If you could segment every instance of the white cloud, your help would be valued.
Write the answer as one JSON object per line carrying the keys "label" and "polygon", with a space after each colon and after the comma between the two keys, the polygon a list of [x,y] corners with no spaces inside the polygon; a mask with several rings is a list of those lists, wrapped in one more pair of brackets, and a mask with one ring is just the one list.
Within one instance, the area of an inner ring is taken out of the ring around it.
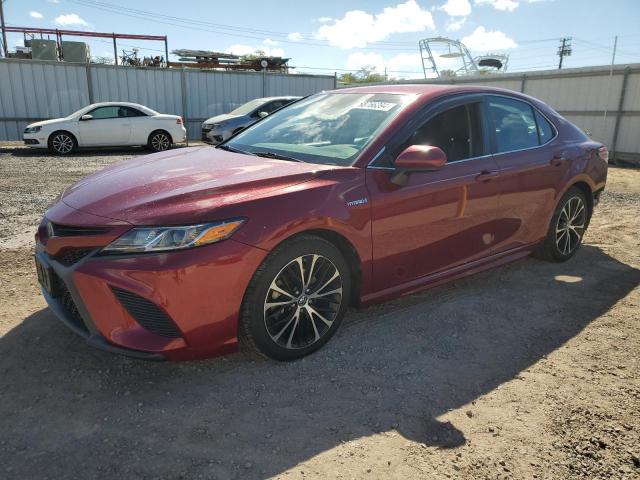
{"label": "white cloud", "polygon": [[332,19],[331,17],[321,17],[316,20],[320,23],[327,23],[333,20]]}
{"label": "white cloud", "polygon": [[447,31],[452,32],[459,31],[466,21],[466,17],[464,17],[457,20],[452,19],[448,22],[447,27]]}
{"label": "white cloud", "polygon": [[284,56],[284,50],[281,48],[272,48],[264,42],[260,45],[254,46],[243,44],[235,44],[230,46],[225,52],[240,56],[245,55],[252,54],[258,50],[263,51],[266,56],[271,56],[280,57]]}
{"label": "white cloud", "polygon": [[298,41],[302,40],[303,37],[301,33],[297,32],[293,32],[288,34],[288,39],[292,41]]}
{"label": "white cloud", "polygon": [[482,26],[478,26],[472,34],[462,38],[462,42],[471,50],[481,51],[498,50],[508,49],[517,47],[515,41],[500,31],[488,31]]}
{"label": "white cloud", "polygon": [[515,0],[475,0],[475,5],[483,5],[487,4],[493,6],[496,10],[507,11],[511,12],[519,6],[519,2]]}
{"label": "white cloud", "polygon": [[43,15],[39,12],[35,11],[31,10],[33,11],[29,11],[29,16],[36,19],[42,19],[43,17]]}
{"label": "white cloud", "polygon": [[58,4],[60,3],[59,0],[47,0],[48,3]]}
{"label": "white cloud", "polygon": [[471,5],[469,0],[449,0],[439,8],[444,11],[449,15],[452,16],[468,16],[471,12]]}
{"label": "white cloud", "polygon": [[361,10],[348,11],[342,19],[337,19],[329,24],[322,25],[315,34],[315,39],[327,40],[330,45],[346,49],[357,47],[364,47],[369,43],[384,40],[394,33],[419,32],[429,29],[435,29],[432,15],[429,11],[421,8],[415,0],[410,0],[392,7],[385,7],[382,12],[374,15]]}
{"label": "white cloud", "polygon": [[90,25],[78,15],[74,13],[69,14],[61,15],[55,18],[54,22],[58,25],[63,26],[67,26],[78,25],[87,27]]}
{"label": "white cloud", "polygon": [[269,38],[266,38],[263,42],[264,45],[273,46],[277,45],[280,43],[277,41],[273,40]]}

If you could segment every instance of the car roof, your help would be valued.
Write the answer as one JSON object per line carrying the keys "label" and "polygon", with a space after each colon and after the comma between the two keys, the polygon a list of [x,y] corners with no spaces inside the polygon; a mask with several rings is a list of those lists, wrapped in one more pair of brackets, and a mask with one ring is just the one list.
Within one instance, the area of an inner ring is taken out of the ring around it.
{"label": "car roof", "polygon": [[492,87],[465,85],[420,84],[385,84],[383,85],[377,85],[365,86],[342,88],[337,90],[333,90],[334,93],[378,93],[401,94],[408,94],[431,97],[454,93],[467,93],[471,92],[484,93],[505,93],[511,95],[518,93],[510,90]]}
{"label": "car roof", "polygon": [[93,108],[105,106],[127,106],[140,109],[148,112],[152,112],[157,113],[152,109],[143,105],[135,103],[129,102],[98,102],[100,103],[95,103],[87,106],[88,109],[89,107]]}
{"label": "car roof", "polygon": [[303,97],[297,96],[276,96],[272,97],[263,97],[259,99],[262,100],[267,101],[278,100],[294,100],[302,98]]}

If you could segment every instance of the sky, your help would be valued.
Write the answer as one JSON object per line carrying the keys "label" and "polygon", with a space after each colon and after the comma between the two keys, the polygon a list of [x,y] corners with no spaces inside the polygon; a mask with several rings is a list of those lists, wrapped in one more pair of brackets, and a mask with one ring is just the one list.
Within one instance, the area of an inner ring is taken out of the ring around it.
{"label": "sky", "polygon": [[[424,76],[418,42],[422,38],[445,36],[462,41],[474,56],[489,53],[505,53],[509,55],[508,71],[525,71],[557,68],[559,38],[571,37],[572,55],[564,58],[563,68],[611,64],[614,38],[618,34],[617,64],[640,62],[640,0],[344,0],[340,1],[272,0],[217,1],[181,0],[4,0],[6,25],[168,36],[169,49],[198,49],[228,52],[243,55],[259,49],[271,55],[290,57],[297,73],[340,74],[370,65],[391,78],[420,78]],[[139,47],[139,56],[164,54],[164,44],[123,39],[118,50]],[[114,57],[111,40],[88,40],[81,38],[67,38],[89,42],[92,56]],[[443,50],[437,50],[436,61],[440,69],[455,69],[460,61],[439,57]],[[10,48],[22,44],[22,34],[11,33],[7,35]]]}

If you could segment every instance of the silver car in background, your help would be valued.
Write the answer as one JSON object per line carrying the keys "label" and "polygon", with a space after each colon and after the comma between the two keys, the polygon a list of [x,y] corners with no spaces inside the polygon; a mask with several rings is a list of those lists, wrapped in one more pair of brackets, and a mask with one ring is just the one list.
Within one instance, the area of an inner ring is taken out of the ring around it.
{"label": "silver car in background", "polygon": [[277,110],[301,98],[302,97],[288,96],[284,97],[267,97],[255,99],[246,103],[227,114],[223,114],[212,117],[206,120],[202,125],[202,141],[215,145],[227,139],[236,133]]}

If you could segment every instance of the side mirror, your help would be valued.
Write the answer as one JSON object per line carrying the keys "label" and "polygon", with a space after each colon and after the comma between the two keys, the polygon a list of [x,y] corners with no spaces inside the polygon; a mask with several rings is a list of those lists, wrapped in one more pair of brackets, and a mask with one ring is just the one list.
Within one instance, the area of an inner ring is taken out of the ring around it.
{"label": "side mirror", "polygon": [[93,118],[93,116],[89,114],[84,114],[86,115],[82,115],[80,119],[81,121],[85,121],[92,120]]}
{"label": "side mirror", "polygon": [[258,111],[258,115],[260,118],[264,118],[269,115],[268,113],[264,111],[260,111],[259,113]]}
{"label": "side mirror", "polygon": [[446,163],[447,159],[445,153],[438,147],[426,145],[413,145],[406,148],[396,159],[394,163],[396,171],[390,180],[396,184],[402,186],[406,185],[408,180],[408,174],[417,171],[433,171],[441,169]]}

